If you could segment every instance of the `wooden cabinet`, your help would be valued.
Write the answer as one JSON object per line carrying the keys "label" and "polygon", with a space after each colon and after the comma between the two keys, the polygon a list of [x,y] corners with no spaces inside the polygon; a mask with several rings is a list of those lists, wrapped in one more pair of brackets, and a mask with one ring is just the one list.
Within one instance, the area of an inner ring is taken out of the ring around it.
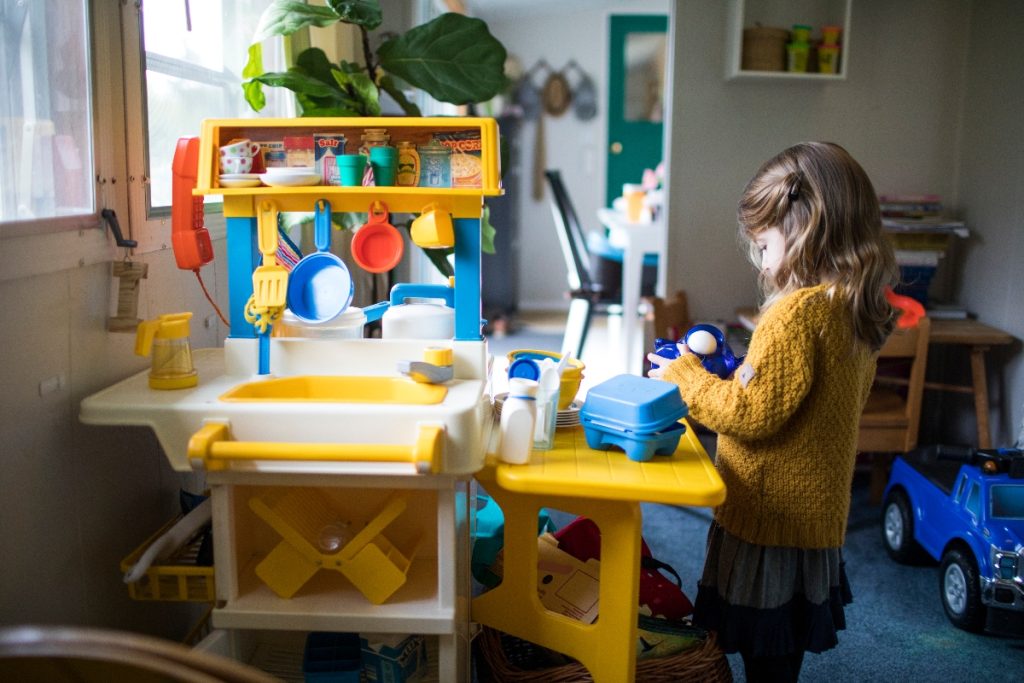
{"label": "wooden cabinet", "polygon": [[[726,79],[781,79],[815,81],[833,81],[845,79],[849,68],[852,0],[730,0],[727,30]],[[794,25],[811,26],[810,38],[811,50],[808,72],[795,72],[787,70],[785,43],[781,44],[781,64],[779,70],[769,70],[744,68],[744,30],[756,27],[777,28],[790,31]],[[841,28],[839,40],[840,50],[835,73],[821,73],[817,67],[816,45],[821,39],[822,26],[837,26]]]}

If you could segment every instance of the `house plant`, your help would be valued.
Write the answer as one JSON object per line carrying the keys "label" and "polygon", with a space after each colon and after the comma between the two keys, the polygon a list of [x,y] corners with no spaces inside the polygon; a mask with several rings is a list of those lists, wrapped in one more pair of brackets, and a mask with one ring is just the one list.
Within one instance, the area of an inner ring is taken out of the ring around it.
{"label": "house plant", "polygon": [[[381,90],[391,97],[407,116],[421,116],[419,108],[404,95],[400,82],[423,90],[436,100],[461,105],[487,101],[507,88],[508,82],[504,74],[506,48],[488,32],[486,22],[454,13],[445,13],[402,34],[387,38],[374,50],[371,46],[370,32],[381,26],[382,14],[378,0],[327,0],[326,6],[308,5],[298,0],[275,0],[263,13],[249,49],[248,63],[243,71],[245,100],[257,112],[266,104],[262,86],[283,87],[294,92],[301,116],[377,116],[381,114]],[[354,25],[359,30],[364,64],[342,60],[334,65],[320,48],[306,48],[295,57],[294,64],[284,72],[263,72],[260,42],[274,36],[288,36],[305,27],[328,27],[339,23]],[[451,273],[447,250],[426,250],[428,257],[445,276]],[[482,243],[485,252],[492,253],[494,232],[485,211],[482,221]],[[343,219],[343,223],[353,224],[351,219]]]}

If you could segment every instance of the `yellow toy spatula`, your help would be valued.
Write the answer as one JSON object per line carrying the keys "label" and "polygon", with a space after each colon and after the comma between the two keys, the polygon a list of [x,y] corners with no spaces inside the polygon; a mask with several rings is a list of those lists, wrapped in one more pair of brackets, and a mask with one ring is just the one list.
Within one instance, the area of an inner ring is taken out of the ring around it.
{"label": "yellow toy spatula", "polygon": [[258,245],[262,255],[262,263],[252,274],[254,298],[255,309],[268,309],[283,308],[286,303],[288,272],[284,267],[277,264],[276,253],[278,246],[278,211],[276,203],[270,200],[263,200],[259,206],[257,216],[257,229]]}

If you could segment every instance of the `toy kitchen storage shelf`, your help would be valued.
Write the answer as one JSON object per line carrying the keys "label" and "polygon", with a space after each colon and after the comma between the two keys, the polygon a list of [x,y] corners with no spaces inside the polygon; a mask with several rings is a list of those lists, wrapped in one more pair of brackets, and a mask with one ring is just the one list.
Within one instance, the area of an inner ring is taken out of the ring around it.
{"label": "toy kitchen storage shelf", "polygon": [[[195,349],[197,387],[168,391],[151,390],[144,371],[83,400],[79,418],[87,424],[150,426],[174,470],[206,469],[212,500],[217,606],[211,618],[221,640],[254,631],[342,631],[424,634],[434,646],[441,681],[469,681],[469,481],[483,465],[493,421],[487,389],[490,360],[480,328],[480,220],[484,197],[500,195],[497,124],[490,118],[363,118],[209,120],[202,122],[194,196],[223,195],[226,221],[230,332],[223,349]],[[253,290],[253,271],[260,266],[257,211],[261,203],[271,199],[280,211],[311,212],[317,199],[329,200],[333,212],[366,212],[373,202],[383,202],[391,213],[421,213],[430,203],[453,216],[455,278],[446,300],[454,309],[453,339],[328,339],[269,337],[270,374],[257,375],[260,337],[243,313]],[[480,188],[281,186],[226,188],[218,186],[218,148],[235,137],[267,142],[287,135],[344,134],[351,149],[366,128],[385,128],[398,141],[426,142],[435,132],[475,131],[480,137]],[[453,378],[425,394],[398,371],[399,361],[420,361],[427,346],[451,348]],[[336,518],[352,531],[334,551],[319,547],[315,524]],[[268,378],[296,380],[273,384]]]}
{"label": "toy kitchen storage shelf", "polygon": [[[729,0],[726,36],[726,78],[730,80],[793,80],[827,82],[847,79],[851,16],[853,0]],[[782,28],[788,30],[795,24],[811,25],[813,36],[819,36],[821,26],[832,25],[841,27],[842,31],[840,38],[841,48],[838,72],[834,74],[804,72],[800,73],[784,71],[750,70],[742,68],[743,33],[744,29],[758,26]]]}

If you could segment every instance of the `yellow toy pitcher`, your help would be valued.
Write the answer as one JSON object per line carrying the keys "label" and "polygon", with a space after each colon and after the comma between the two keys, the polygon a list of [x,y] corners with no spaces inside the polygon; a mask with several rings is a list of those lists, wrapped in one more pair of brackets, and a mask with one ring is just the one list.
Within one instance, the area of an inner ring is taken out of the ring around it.
{"label": "yellow toy pitcher", "polygon": [[198,377],[193,364],[190,343],[190,326],[191,312],[162,315],[158,318],[140,323],[137,329],[135,352],[138,356],[152,356],[149,386],[154,389],[167,390],[193,387],[197,385]]}

